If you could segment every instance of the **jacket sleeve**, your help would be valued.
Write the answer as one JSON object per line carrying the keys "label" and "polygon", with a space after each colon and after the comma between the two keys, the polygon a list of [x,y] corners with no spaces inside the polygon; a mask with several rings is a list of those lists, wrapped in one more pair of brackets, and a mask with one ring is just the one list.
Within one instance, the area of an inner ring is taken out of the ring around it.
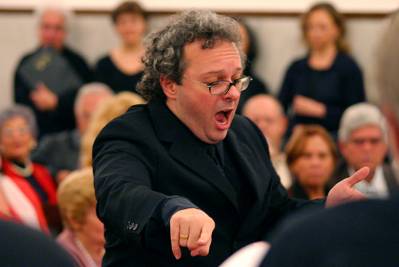
{"label": "jacket sleeve", "polygon": [[156,221],[159,227],[167,227],[170,217],[174,212],[186,208],[196,207],[187,199],[177,196],[169,196],[159,192],[155,191],[152,187],[151,177],[156,174],[158,161],[157,155],[142,143],[142,139],[138,137],[127,140],[122,137],[118,138],[112,137],[116,131],[134,136],[134,132],[129,129],[117,126],[114,124],[109,131],[106,128],[96,141],[93,150],[93,167],[95,178],[94,182],[97,200],[97,209],[98,215],[105,225],[106,229],[127,242],[137,242],[144,243],[143,239],[153,227],[147,227],[151,222],[151,226]]}

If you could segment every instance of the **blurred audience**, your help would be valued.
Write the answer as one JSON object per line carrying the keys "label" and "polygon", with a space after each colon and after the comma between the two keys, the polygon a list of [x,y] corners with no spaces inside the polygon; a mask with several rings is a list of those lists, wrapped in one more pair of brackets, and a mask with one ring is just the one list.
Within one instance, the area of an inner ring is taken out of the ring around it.
{"label": "blurred audience", "polygon": [[262,132],[268,142],[271,159],[274,167],[280,178],[281,182],[285,188],[290,188],[292,181],[290,172],[286,163],[286,156],[283,150],[283,140],[287,127],[287,119],[279,102],[272,96],[264,94],[260,94],[250,98],[245,104],[242,111],[242,114],[254,122]]}
{"label": "blurred audience", "polygon": [[[60,230],[60,222],[57,210],[56,187],[50,174],[44,166],[31,161],[30,156],[32,149],[36,146],[37,128],[33,114],[29,108],[18,105],[7,109],[0,113],[0,148],[2,172],[9,178],[8,182],[3,181],[3,191],[6,197],[12,201],[8,203],[14,212],[19,213],[14,215],[30,225],[35,225],[42,229],[47,229],[47,222],[51,229],[55,231]],[[26,205],[26,214],[23,214],[23,207],[18,205]],[[10,195],[6,196],[9,192],[15,195],[15,199]],[[46,218],[43,218],[43,208]],[[14,209],[11,205],[15,204]]]}
{"label": "blurred audience", "polygon": [[64,226],[64,231],[57,237],[57,242],[67,250],[74,258],[80,267],[100,267],[105,250],[104,227],[100,220],[96,217],[96,202],[94,190],[92,168],[85,169],[73,172],[60,184],[57,194],[59,201],[59,206]]}
{"label": "blurred audience", "polygon": [[308,52],[306,56],[295,61],[290,65],[285,75],[281,89],[278,97],[290,117],[290,124],[289,133],[295,124],[320,124],[336,137],[340,119],[345,109],[353,104],[365,101],[365,94],[362,73],[358,65],[349,54],[347,45],[344,39],[345,33],[345,25],[342,17],[332,5],[327,3],[318,3],[311,7],[309,11],[303,16],[302,25],[303,36],[308,47]]}
{"label": "blurred audience", "polygon": [[337,159],[337,151],[334,142],[328,133],[323,127],[316,125],[304,125],[296,127],[291,137],[286,146],[287,163],[293,176],[293,184],[289,191],[289,196],[304,199],[315,199],[326,198],[328,191],[328,183],[334,170]]}
{"label": "blurred audience", "polygon": [[[310,216],[299,218],[296,222],[281,229],[272,242],[271,248],[261,266],[266,267],[284,267],[288,266],[305,267],[311,266],[316,267],[348,266],[355,267],[373,267],[377,266],[392,267],[398,266],[399,258],[398,247],[399,233],[398,229],[399,221],[398,209],[399,205],[399,195],[390,196],[387,200],[373,199],[366,201],[352,203],[321,211]],[[377,76],[378,88],[381,93],[381,104],[389,124],[389,139],[393,141],[390,145],[394,161],[399,162],[399,83],[397,71],[399,67],[399,11],[395,11],[381,40],[378,55]]]}
{"label": "blurred audience", "polygon": [[366,180],[360,182],[353,187],[365,194],[368,198],[385,198],[392,194],[399,189],[399,185],[390,164],[383,162],[387,155],[388,145],[388,133],[386,121],[383,115],[377,107],[371,104],[365,103],[359,103],[348,108],[343,115],[340,125],[339,132],[339,147],[344,159],[339,165],[334,175],[335,179],[334,182],[338,182],[362,167],[367,166],[370,168],[370,172]]}
{"label": "blurred audience", "polygon": [[147,14],[138,3],[131,1],[127,1],[120,4],[112,13],[112,20],[116,31],[121,41],[121,45],[113,49],[105,56],[97,62],[95,72],[95,79],[110,86],[114,92],[129,91],[137,93],[136,88],[136,84],[140,81],[143,74],[143,65],[140,58],[144,55],[144,49],[142,44],[143,38],[146,32],[147,24]]}
{"label": "blurred audience", "polygon": [[237,18],[240,28],[241,43],[243,52],[245,53],[247,57],[246,66],[243,75],[252,77],[252,80],[247,89],[241,93],[239,104],[236,113],[241,114],[243,106],[248,99],[256,94],[260,94],[269,93],[269,90],[264,81],[255,74],[254,70],[254,66],[257,56],[258,51],[258,47],[256,37],[254,33],[245,21],[241,18]]}
{"label": "blurred audience", "polygon": [[123,92],[116,94],[113,98],[109,99],[100,107],[94,113],[89,123],[87,130],[82,138],[81,145],[81,167],[92,167],[92,148],[95,139],[104,126],[110,121],[126,112],[131,106],[145,103],[144,99],[140,96],[134,93],[128,92]]}
{"label": "blurred audience", "polygon": [[15,102],[31,107],[35,114],[39,128],[39,137],[43,136],[49,133],[57,132],[68,129],[73,129],[75,125],[73,113],[73,105],[75,96],[79,87],[83,84],[91,80],[91,72],[85,60],[77,53],[64,44],[68,30],[67,26],[69,22],[70,13],[66,10],[59,6],[53,5],[51,6],[45,6],[36,11],[36,15],[38,18],[38,33],[39,43],[37,48],[23,57],[20,61],[15,72],[14,85],[14,98]]}
{"label": "blurred audience", "polygon": [[112,90],[104,84],[100,83],[90,83],[85,85],[80,89],[75,101],[74,108],[75,118],[76,116],[77,128],[74,130],[61,132],[49,135],[43,138],[39,145],[37,150],[35,150],[32,156],[33,160],[46,166],[55,178],[58,183],[69,174],[69,172],[79,168],[79,158],[81,137],[85,134],[91,117],[97,108],[113,95]]}

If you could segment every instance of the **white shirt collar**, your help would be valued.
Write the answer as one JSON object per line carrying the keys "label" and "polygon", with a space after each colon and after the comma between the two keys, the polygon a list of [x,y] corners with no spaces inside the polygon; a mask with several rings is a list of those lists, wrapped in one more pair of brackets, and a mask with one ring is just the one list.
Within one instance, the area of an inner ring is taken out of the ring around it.
{"label": "white shirt collar", "polygon": [[[370,182],[365,181],[361,181],[354,185],[354,188],[358,190],[364,194],[369,198],[387,198],[389,195],[388,187],[384,177],[383,169],[382,166],[378,166],[375,171],[374,176],[371,180]],[[354,170],[351,168],[348,169],[349,173],[352,174],[354,173]]]}

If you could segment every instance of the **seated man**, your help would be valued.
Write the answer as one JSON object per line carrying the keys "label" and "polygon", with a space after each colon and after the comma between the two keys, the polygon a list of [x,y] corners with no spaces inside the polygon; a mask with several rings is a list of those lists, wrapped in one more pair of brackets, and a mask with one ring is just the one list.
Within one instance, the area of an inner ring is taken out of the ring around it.
{"label": "seated man", "polygon": [[69,11],[53,5],[44,7],[37,12],[38,20],[38,28],[39,44],[35,50],[25,55],[20,61],[15,72],[14,83],[14,102],[29,106],[34,112],[39,128],[39,138],[49,133],[75,128],[75,123],[73,113],[73,104],[78,89],[81,85],[90,81],[92,75],[88,65],[84,59],[78,54],[66,46],[65,43],[69,15]]}
{"label": "seated man", "polygon": [[264,135],[268,142],[270,154],[273,166],[280,177],[281,182],[285,188],[290,188],[292,181],[291,175],[286,162],[286,156],[282,149],[283,140],[287,127],[287,118],[286,118],[281,105],[274,97],[264,94],[260,94],[250,98],[244,106],[243,111],[243,115],[247,117],[257,125]]}
{"label": "seated man", "polygon": [[33,159],[37,162],[46,165],[58,182],[60,182],[69,172],[78,168],[80,148],[80,141],[81,137],[85,132],[89,123],[90,118],[93,113],[100,104],[113,95],[113,94],[110,88],[104,84],[98,83],[90,83],[81,88],[75,102],[74,109],[77,125],[77,129],[70,131],[66,131],[49,135],[43,138],[38,148],[33,155]]}
{"label": "seated man", "polygon": [[360,103],[352,106],[345,111],[341,120],[339,131],[339,147],[344,159],[338,166],[335,173],[335,182],[338,181],[362,167],[367,166],[371,169],[367,178],[354,187],[370,198],[384,198],[390,195],[398,189],[398,184],[391,167],[383,161],[387,153],[388,141],[386,120],[378,108],[373,105],[365,103]]}

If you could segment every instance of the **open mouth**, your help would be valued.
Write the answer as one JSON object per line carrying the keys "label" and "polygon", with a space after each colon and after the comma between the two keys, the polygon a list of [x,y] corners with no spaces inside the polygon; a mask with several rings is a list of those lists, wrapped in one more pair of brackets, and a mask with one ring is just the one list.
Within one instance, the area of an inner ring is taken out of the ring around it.
{"label": "open mouth", "polygon": [[224,130],[228,128],[231,121],[231,118],[233,114],[233,109],[227,109],[225,110],[224,110],[217,112],[215,116],[216,124],[217,128],[221,130]]}

